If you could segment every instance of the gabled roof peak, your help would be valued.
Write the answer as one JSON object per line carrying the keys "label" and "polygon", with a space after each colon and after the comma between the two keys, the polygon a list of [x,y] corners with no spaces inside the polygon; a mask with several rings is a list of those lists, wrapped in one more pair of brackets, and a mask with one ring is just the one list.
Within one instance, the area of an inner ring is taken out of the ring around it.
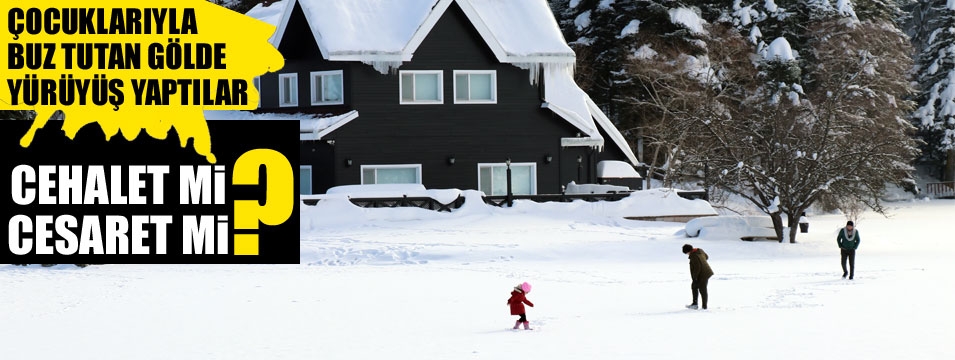
{"label": "gabled roof peak", "polygon": [[272,40],[273,46],[279,46],[296,4],[301,7],[313,36],[324,58],[331,61],[357,61],[388,66],[374,66],[380,71],[410,61],[418,47],[451,5],[456,2],[500,62],[505,63],[551,63],[574,64],[575,56],[563,37],[546,0],[330,0],[283,0],[271,6],[285,6],[281,18],[275,17],[275,10],[266,11],[259,5],[247,14],[278,26]]}

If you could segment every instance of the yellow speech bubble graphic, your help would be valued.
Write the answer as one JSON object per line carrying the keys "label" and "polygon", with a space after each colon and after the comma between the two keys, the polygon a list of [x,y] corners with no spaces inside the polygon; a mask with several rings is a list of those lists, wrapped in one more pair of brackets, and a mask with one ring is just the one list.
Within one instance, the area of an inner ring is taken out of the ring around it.
{"label": "yellow speech bubble graphic", "polygon": [[37,114],[31,128],[21,139],[20,146],[29,147],[37,133],[57,110],[62,110],[65,116],[62,129],[71,140],[83,126],[97,122],[108,140],[120,132],[130,142],[142,132],[153,138],[164,140],[171,129],[178,131],[181,146],[185,147],[191,137],[196,152],[214,164],[216,160],[211,151],[211,140],[202,110],[250,110],[256,107],[260,95],[252,84],[254,77],[281,69],[284,65],[284,58],[269,42],[274,26],[202,0],[172,0],[159,3],[161,7],[129,7],[130,1],[94,0],[79,2],[68,0],[38,0],[25,5],[10,1],[0,5],[0,35],[7,38],[6,45],[0,48],[0,59],[4,59],[0,97],[0,108],[8,110],[34,110]]}

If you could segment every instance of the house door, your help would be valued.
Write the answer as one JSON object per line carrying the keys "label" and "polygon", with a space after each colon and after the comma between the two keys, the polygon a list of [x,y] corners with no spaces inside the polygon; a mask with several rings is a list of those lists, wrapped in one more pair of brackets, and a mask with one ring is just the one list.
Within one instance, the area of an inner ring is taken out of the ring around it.
{"label": "house door", "polygon": [[596,179],[593,179],[592,162],[592,156],[589,148],[583,147],[568,147],[561,150],[560,163],[560,177],[561,185],[565,185],[572,181],[578,184],[590,183],[594,183]]}
{"label": "house door", "polygon": [[335,186],[335,154],[334,147],[325,141],[302,141],[300,144],[300,164],[298,180],[300,194],[323,194],[331,187]]}

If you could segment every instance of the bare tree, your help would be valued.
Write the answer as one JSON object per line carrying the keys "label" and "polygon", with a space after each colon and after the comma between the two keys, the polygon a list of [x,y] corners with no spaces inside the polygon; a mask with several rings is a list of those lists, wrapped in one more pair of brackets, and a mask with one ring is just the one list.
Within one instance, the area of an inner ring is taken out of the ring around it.
{"label": "bare tree", "polygon": [[[640,129],[646,138],[649,154],[644,161],[650,166],[650,174],[660,174],[666,186],[672,186],[673,181],[688,175],[696,175],[696,164],[701,169],[709,156],[693,150],[721,146],[720,138],[700,133],[700,129],[711,123],[724,121],[733,117],[735,104],[739,104],[747,92],[746,86],[756,86],[751,77],[756,73],[748,59],[752,52],[751,46],[730,27],[717,25],[712,27],[701,46],[689,49],[672,44],[666,38],[650,37],[641,39],[654,55],[632,58],[627,71],[637,85],[622,99],[632,112],[641,114],[644,126]],[[703,51],[699,56],[691,54]]]}
{"label": "bare tree", "polygon": [[[907,79],[911,61],[905,37],[894,28],[868,22],[854,23],[833,19],[809,27],[813,34],[809,46],[817,61],[807,67],[809,76],[799,76],[797,64],[784,61],[752,61],[752,47],[735,32],[715,26],[711,27],[706,56],[697,58],[692,67],[680,62],[678,57],[655,64],[635,63],[631,71],[644,87],[644,92],[631,97],[632,106],[644,107],[657,125],[648,130],[658,154],[665,154],[656,164],[667,168],[669,174],[697,175],[748,200],[771,217],[778,237],[784,240],[782,217],[785,213],[790,224],[796,224],[800,214],[822,196],[832,194],[851,198],[880,213],[885,212],[878,200],[886,184],[910,181],[911,162],[917,153],[915,141],[908,135],[915,129],[903,118],[912,105],[904,100],[912,91]],[[790,226],[789,242],[795,242],[796,226]],[[793,80],[808,79],[803,88]]]}

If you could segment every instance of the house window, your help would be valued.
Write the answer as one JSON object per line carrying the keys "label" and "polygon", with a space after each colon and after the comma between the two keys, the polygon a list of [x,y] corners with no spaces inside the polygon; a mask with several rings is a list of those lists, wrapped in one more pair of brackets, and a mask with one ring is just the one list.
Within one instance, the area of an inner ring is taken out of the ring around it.
{"label": "house window", "polygon": [[311,105],[330,105],[343,104],[343,74],[341,70],[336,71],[327,71],[311,72]]}
{"label": "house window", "polygon": [[[507,185],[506,164],[502,163],[489,164],[483,163],[478,165],[479,169],[479,190],[490,196],[507,194]],[[511,163],[512,193],[516,195],[532,195],[536,194],[536,163]]]}
{"label": "house window", "polygon": [[261,82],[260,77],[254,77],[253,80],[253,84],[257,94],[258,94],[258,99],[257,108],[261,107],[261,99],[262,95],[261,90]]}
{"label": "house window", "polygon": [[413,164],[411,165],[361,165],[362,174],[361,179],[362,184],[421,184],[421,164]]}
{"label": "house window", "polygon": [[443,103],[443,75],[442,71],[401,71],[399,84],[400,100],[400,104],[439,104]]}
{"label": "house window", "polygon": [[497,88],[496,85],[496,71],[491,70],[483,71],[479,70],[463,71],[456,70],[454,73],[454,103],[480,103],[491,104],[496,103]]}
{"label": "house window", "polygon": [[293,73],[289,74],[279,74],[279,103],[280,107],[291,107],[298,106],[298,95],[297,91],[298,89],[297,74]]}
{"label": "house window", "polygon": [[299,195],[312,195],[312,166],[308,165],[304,166],[300,166],[299,177],[300,182],[300,186]]}

